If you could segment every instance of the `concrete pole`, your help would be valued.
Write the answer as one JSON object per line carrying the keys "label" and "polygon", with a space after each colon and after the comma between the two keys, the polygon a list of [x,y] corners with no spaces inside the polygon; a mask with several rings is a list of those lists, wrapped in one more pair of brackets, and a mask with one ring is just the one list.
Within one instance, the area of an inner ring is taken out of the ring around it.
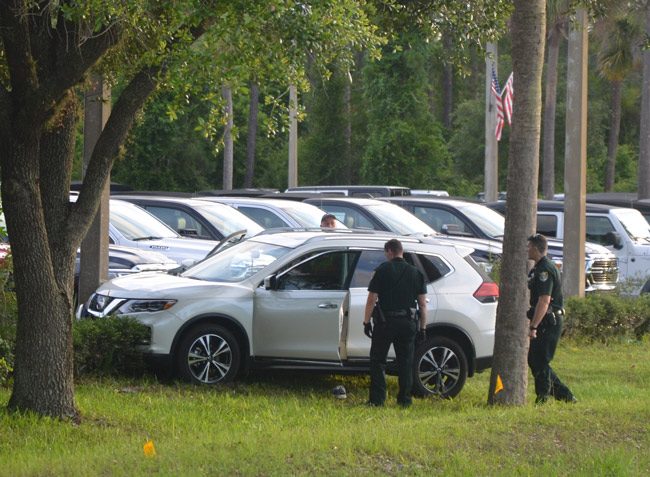
{"label": "concrete pole", "polygon": [[[110,181],[110,175],[101,194],[99,208],[91,226],[81,244],[78,300],[79,304],[85,303],[90,296],[108,277],[109,211]],[[103,81],[101,77],[93,77],[90,88],[85,92],[84,100],[83,173],[85,173],[96,143],[110,114],[111,102],[111,90]]]}
{"label": "concrete pole", "polygon": [[585,288],[585,278],[586,196],[586,163],[587,129],[588,35],[587,12],[583,9],[578,9],[575,23],[571,27],[568,44],[566,123],[564,187],[565,198],[564,231],[563,290],[565,296],[584,296]]}
{"label": "concrete pole", "polygon": [[485,89],[486,93],[485,98],[485,149],[484,182],[485,200],[489,202],[498,200],[498,143],[494,134],[496,125],[496,102],[491,92],[492,67],[498,75],[497,60],[497,45],[494,43],[488,43],[486,47],[486,76]]}
{"label": "concrete pole", "polygon": [[298,138],[297,123],[297,90],[295,85],[290,85],[289,117],[290,123],[289,128],[289,146],[288,169],[288,187],[294,187],[298,185],[298,149],[297,142]]}

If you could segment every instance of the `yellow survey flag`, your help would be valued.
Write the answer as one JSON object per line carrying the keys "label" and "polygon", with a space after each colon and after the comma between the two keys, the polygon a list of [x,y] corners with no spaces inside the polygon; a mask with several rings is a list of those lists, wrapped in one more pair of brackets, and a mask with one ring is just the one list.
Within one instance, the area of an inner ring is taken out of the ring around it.
{"label": "yellow survey flag", "polygon": [[154,444],[152,440],[146,440],[148,441],[144,444],[143,449],[144,455],[148,457],[152,457],[156,455]]}
{"label": "yellow survey flag", "polygon": [[495,395],[504,389],[503,383],[501,378],[500,375],[497,375],[496,385],[495,386],[494,395]]}

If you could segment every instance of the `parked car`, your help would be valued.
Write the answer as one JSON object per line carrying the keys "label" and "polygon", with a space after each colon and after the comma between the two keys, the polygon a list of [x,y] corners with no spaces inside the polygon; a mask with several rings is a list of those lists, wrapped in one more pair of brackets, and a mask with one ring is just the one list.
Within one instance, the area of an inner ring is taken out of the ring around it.
{"label": "parked car", "polygon": [[254,235],[264,230],[259,224],[240,212],[223,204],[194,198],[119,194],[119,199],[135,204],[143,208],[173,229],[182,236],[208,240],[221,240],[233,233],[243,230],[247,236]]}
{"label": "parked car", "polygon": [[[157,252],[110,244],[108,248],[108,279],[115,278],[121,276],[148,271],[164,272],[165,273],[178,269],[179,264],[161,253]],[[80,251],[77,251],[75,266],[74,284],[75,288],[75,296],[79,286],[80,272]]]}
{"label": "parked car", "polygon": [[215,241],[194,239],[181,236],[165,224],[148,212],[134,204],[120,200],[111,199],[109,207],[109,242],[114,244],[163,253],[164,255],[180,264],[199,261],[206,257],[219,243]]}
{"label": "parked car", "polygon": [[[384,259],[383,244],[395,234],[329,230],[315,231],[265,233],[240,242],[177,276],[158,274],[138,274],[114,279],[100,286],[78,315],[100,318],[110,315],[130,315],[151,329],[150,341],[144,348],[150,358],[175,370],[180,376],[197,383],[211,384],[230,381],[248,367],[314,370],[337,372],[367,371],[370,341],[363,333],[362,323],[367,295],[367,287],[373,271]],[[469,255],[472,249],[445,244],[425,243],[417,238],[401,237],[406,260],[421,270],[427,278],[427,340],[416,347],[414,364],[415,390],[419,393],[454,397],[461,391],[467,377],[491,365],[498,288],[480,269]]]}
{"label": "parked car", "polygon": [[591,193],[586,195],[586,199],[587,203],[598,204],[602,204],[619,207],[638,209],[650,224],[650,199],[638,199],[638,193],[620,192],[604,192],[602,193]]}
{"label": "parked car", "polygon": [[[225,204],[235,209],[248,217],[265,229],[274,228],[319,228],[324,212],[317,207],[306,203],[269,198],[231,197],[204,197],[204,199]],[[342,223],[337,222],[336,228],[346,228]]]}
{"label": "parked car", "polygon": [[[650,276],[650,227],[639,211],[634,209],[595,204],[586,204],[586,239],[601,245],[605,247],[615,254],[618,260],[619,276],[622,281],[628,280],[641,283],[632,292],[637,293]],[[548,237],[563,239],[564,231],[564,202],[539,200],[537,204],[537,231]],[[498,211],[505,211],[506,204],[502,202],[496,202],[487,205]]]}
{"label": "parked car", "polygon": [[[487,240],[493,245],[495,241],[502,242],[505,226],[504,216],[480,203],[452,199],[417,197],[411,197],[382,199],[401,206],[442,234],[458,237],[474,237]],[[585,243],[585,288],[586,292],[601,291],[610,291],[616,288],[618,280],[618,261],[616,255],[602,245],[589,242]],[[562,240],[549,239],[548,246],[548,255],[561,268],[563,261],[564,249]],[[473,257],[478,260],[478,256]]]}
{"label": "parked car", "polygon": [[322,185],[316,186],[298,186],[286,188],[286,192],[305,192],[328,193],[338,193],[345,196],[370,197],[379,197],[400,196],[411,195],[410,189],[406,187],[396,186],[372,185],[334,185],[330,186]]}

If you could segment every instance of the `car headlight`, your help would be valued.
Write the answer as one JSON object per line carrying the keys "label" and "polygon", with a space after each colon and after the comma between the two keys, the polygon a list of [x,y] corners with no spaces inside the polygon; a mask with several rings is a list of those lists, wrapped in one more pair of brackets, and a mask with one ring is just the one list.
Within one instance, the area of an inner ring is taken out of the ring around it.
{"label": "car headlight", "polygon": [[113,314],[120,314],[149,313],[163,311],[172,307],[176,302],[176,300],[162,299],[140,299],[114,298],[106,295],[98,294],[94,294],[88,302],[87,310],[88,314],[97,317],[104,317]]}
{"label": "car headlight", "polygon": [[118,313],[122,314],[154,312],[164,311],[172,307],[176,302],[176,300],[132,300],[128,301],[118,309]]}

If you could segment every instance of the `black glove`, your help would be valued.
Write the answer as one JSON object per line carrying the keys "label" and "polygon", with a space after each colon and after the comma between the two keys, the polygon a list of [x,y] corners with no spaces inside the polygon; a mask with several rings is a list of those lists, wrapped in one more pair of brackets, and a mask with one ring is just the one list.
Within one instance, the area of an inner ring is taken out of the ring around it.
{"label": "black glove", "polygon": [[416,339],[417,344],[420,344],[426,341],[427,337],[427,335],[426,330],[419,330],[417,334]]}
{"label": "black glove", "polygon": [[364,328],[364,333],[368,338],[372,338],[372,325],[370,322],[366,323],[364,322],[363,326]]}

